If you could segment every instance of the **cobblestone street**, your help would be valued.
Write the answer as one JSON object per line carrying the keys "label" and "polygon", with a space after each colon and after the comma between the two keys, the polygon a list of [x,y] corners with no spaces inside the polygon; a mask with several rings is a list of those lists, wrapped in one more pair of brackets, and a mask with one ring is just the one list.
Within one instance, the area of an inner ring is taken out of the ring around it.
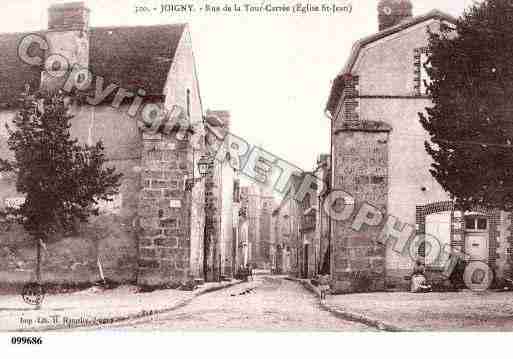
{"label": "cobblestone street", "polygon": [[367,331],[374,330],[364,325],[339,319],[328,312],[320,308],[318,299],[297,283],[289,281],[281,277],[263,277],[255,277],[255,281],[242,284],[198,297],[189,304],[182,308],[172,312],[148,318],[121,323],[109,327],[114,329],[161,330],[213,330],[217,329],[232,330],[240,329],[247,330],[315,330],[338,331]]}

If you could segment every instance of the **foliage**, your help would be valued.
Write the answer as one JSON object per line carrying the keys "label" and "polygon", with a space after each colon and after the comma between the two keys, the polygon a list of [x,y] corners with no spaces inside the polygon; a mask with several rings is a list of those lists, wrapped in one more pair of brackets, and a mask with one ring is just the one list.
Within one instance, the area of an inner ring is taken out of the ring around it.
{"label": "foliage", "polygon": [[513,210],[513,101],[513,6],[513,2],[505,0],[486,0],[470,7],[458,21],[455,30],[444,28],[438,33],[431,33],[429,49],[430,55],[426,68],[431,79],[428,89],[433,100],[433,106],[427,109],[427,116],[420,114],[420,121],[431,137],[431,141],[426,143],[426,149],[433,159],[431,172],[444,189],[452,195],[458,204],[465,208],[476,206],[487,206]]}
{"label": "foliage", "polygon": [[111,201],[111,196],[118,192],[121,174],[115,174],[115,168],[105,167],[106,160],[102,143],[98,142],[93,146],[79,144],[78,140],[71,137],[70,130],[72,116],[69,109],[69,99],[59,93],[49,94],[37,93],[29,94],[28,90],[21,97],[21,109],[13,121],[13,126],[7,126],[9,135],[8,146],[14,157],[10,159],[0,159],[0,172],[11,172],[17,176],[16,188],[19,193],[25,196],[25,202],[17,208],[8,208],[7,214],[16,218],[29,233],[43,239],[52,233],[72,230],[77,222],[86,222],[89,216],[98,214],[97,204],[99,200]]}

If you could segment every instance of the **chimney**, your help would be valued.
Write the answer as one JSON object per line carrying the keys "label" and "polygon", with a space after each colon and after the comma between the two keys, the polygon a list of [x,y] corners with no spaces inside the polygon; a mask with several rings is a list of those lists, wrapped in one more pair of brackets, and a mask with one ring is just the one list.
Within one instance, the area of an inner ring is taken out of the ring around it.
{"label": "chimney", "polygon": [[89,64],[89,9],[85,6],[83,2],[72,2],[70,3],[58,4],[50,6],[48,10],[48,30],[46,33],[46,39],[50,49],[46,52],[45,65],[41,77],[41,89],[51,91],[62,89],[73,69],[80,68],[88,68]]}
{"label": "chimney", "polygon": [[407,19],[413,17],[413,6],[410,0],[380,0],[378,4],[378,15],[379,31],[382,31],[397,25]]}
{"label": "chimney", "polygon": [[89,24],[89,9],[85,7],[84,2],[74,2],[72,3],[57,4],[51,6],[48,11],[48,30],[53,31],[68,31],[72,30],[87,31]]}

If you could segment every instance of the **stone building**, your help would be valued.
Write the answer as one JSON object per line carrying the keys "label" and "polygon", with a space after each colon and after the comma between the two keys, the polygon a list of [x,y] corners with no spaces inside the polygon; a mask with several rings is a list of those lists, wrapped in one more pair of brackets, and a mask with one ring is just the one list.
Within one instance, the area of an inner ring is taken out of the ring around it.
{"label": "stone building", "polygon": [[247,196],[247,190],[244,189],[244,187],[239,187],[239,197],[240,203],[238,216],[237,229],[237,254],[236,258],[237,262],[237,268],[246,267],[249,262],[249,244],[248,233],[249,229],[248,216],[248,212],[249,200]]}
{"label": "stone building", "polygon": [[331,243],[330,238],[330,223],[328,214],[323,207],[325,202],[325,199],[329,192],[331,178],[331,164],[330,155],[326,154],[319,155],[312,175],[327,185],[324,188],[320,187],[317,188],[317,194],[315,212],[315,234],[313,240],[313,244],[315,259],[313,260],[314,268],[308,271],[314,275],[330,273],[330,252]]}
{"label": "stone building", "polygon": [[290,258],[287,258],[288,251],[286,250],[291,248],[288,244],[290,235],[290,229],[288,225],[288,215],[283,207],[279,206],[272,212],[272,227],[271,232],[273,243],[275,243],[275,247],[274,266],[276,274],[289,274],[290,270]]}
{"label": "stone building", "polygon": [[310,221],[308,231],[304,222],[305,218],[305,207],[306,199],[301,203],[297,200],[295,195],[301,184],[306,174],[293,174],[290,179],[290,186],[282,200],[272,213],[274,226],[274,238],[277,256],[277,271],[285,274],[289,274],[298,277],[306,277],[304,273],[309,271],[305,267],[305,239],[306,237],[305,232],[312,233],[311,215],[306,217],[310,217]]}
{"label": "stone building", "polygon": [[[215,160],[213,164],[213,170],[207,181],[207,197],[212,199],[210,206],[207,210],[211,213],[212,220],[208,227],[211,234],[210,238],[212,245],[209,255],[213,258],[205,262],[209,268],[207,277],[214,281],[221,277],[232,278],[235,272],[236,258],[239,198],[238,187],[238,175],[230,163],[229,159],[225,159],[223,162]],[[209,125],[208,128],[214,127],[215,131],[209,131],[207,137],[212,139],[209,143],[214,143],[214,133],[221,137],[216,140],[221,140],[230,131],[230,113],[227,111],[217,111],[207,110],[205,116]],[[215,121],[208,121],[214,117]]]}
{"label": "stone building", "polygon": [[[313,171],[295,174],[291,178],[291,185],[287,194],[273,212],[273,235],[279,264],[278,269],[283,269],[286,255],[288,264],[287,271],[303,278],[313,278],[322,273],[330,273],[330,253],[329,218],[327,213],[323,208],[324,200],[329,192],[330,174],[330,155],[323,154],[319,156]],[[318,186],[313,183],[313,191],[307,193],[303,196],[298,194],[307,176],[318,179],[319,182],[323,182],[327,186]]]}
{"label": "stone building", "polygon": [[272,194],[272,190],[263,186],[258,183],[254,183],[247,186],[242,187],[241,192],[243,197],[245,198],[247,211],[246,210],[248,231],[248,251],[249,263],[256,268],[266,269],[270,269],[273,261],[272,256],[274,252],[273,245],[271,240],[272,214],[274,207],[274,198]]}
{"label": "stone building", "polygon": [[259,246],[260,250],[259,257],[259,268],[271,269],[274,259],[275,253],[275,249],[271,233],[272,231],[272,212],[274,208],[274,198],[271,191],[266,189],[262,189],[260,197],[260,212],[259,216],[260,222],[260,231]]}
{"label": "stone building", "polygon": [[257,254],[259,251],[259,244],[257,239],[260,237],[260,222],[258,218],[258,214],[260,209],[260,205],[257,194],[258,192],[256,186],[245,186],[241,188],[241,194],[245,203],[244,208],[246,209],[245,216],[247,223],[247,250],[248,264],[255,265],[256,263]]}
{"label": "stone building", "polygon": [[[104,216],[93,220],[93,224],[100,222],[101,228],[79,234],[79,238],[59,238],[46,244],[43,254],[42,280],[60,282],[90,282],[98,279],[97,262],[101,259],[106,277],[120,281],[137,281],[141,284],[156,285],[180,282],[204,276],[203,263],[205,217],[204,180],[198,181],[197,161],[203,153],[202,147],[192,146],[192,139],[200,143],[204,132],[202,107],[189,29],[186,24],[130,27],[89,27],[89,9],[80,2],[50,6],[48,29],[32,33],[0,34],[0,47],[2,58],[0,65],[0,157],[10,156],[5,144],[5,127],[17,110],[17,98],[28,83],[32,89],[55,90],[60,89],[79,99],[73,103],[72,135],[84,144],[103,140],[109,164],[124,174],[119,195],[111,205],[103,205]],[[8,281],[26,281],[31,279],[35,257],[33,244],[22,243],[23,234],[3,231],[0,257],[0,275]],[[178,109],[189,125],[183,133],[147,131],[154,123],[147,123],[156,109],[174,111]],[[23,200],[15,191],[14,178],[4,176],[0,181],[0,205],[9,205]],[[31,65],[18,56],[19,49],[26,49]],[[70,64],[69,68],[58,67],[63,58]],[[55,66],[64,70],[56,77]],[[26,43],[35,36],[38,42]]]}
{"label": "stone building", "polygon": [[[307,193],[298,204],[299,213],[298,211],[299,232],[298,236],[299,242],[297,243],[298,251],[299,270],[301,278],[310,278],[316,275],[317,271],[318,257],[320,248],[319,243],[316,237],[316,219],[318,211],[318,201],[316,196]],[[305,172],[299,179],[302,183],[305,175],[314,175],[309,172]]]}
{"label": "stone building", "polygon": [[[467,254],[467,260],[486,262],[499,280],[509,273],[511,238],[510,231],[511,220],[509,214],[495,210],[478,208],[471,212],[463,213],[453,206],[449,196],[431,175],[429,171],[432,160],[424,148],[424,141],[430,139],[420,124],[418,114],[431,104],[425,85],[429,80],[424,65],[427,59],[428,30],[435,32],[442,27],[452,28],[456,20],[450,16],[435,10],[420,16],[412,17],[413,7],[410,1],[381,0],[378,5],[379,17],[379,32],[356,42],[346,65],[334,80],[327,106],[327,112],[331,120],[332,160],[332,189],[345,191],[356,199],[355,208],[366,202],[385,214],[388,238],[385,245],[374,240],[382,230],[377,226],[370,226],[359,232],[352,230],[349,221],[331,221],[331,231],[333,256],[331,266],[332,284],[336,292],[345,292],[404,288],[407,284],[404,278],[411,274],[414,255],[423,254],[415,250],[408,256],[408,248],[413,245],[412,238],[436,237],[442,248],[450,248],[444,254],[461,251]],[[443,262],[442,256],[428,265],[430,273],[440,272]],[[396,245],[408,241],[404,250]]]}

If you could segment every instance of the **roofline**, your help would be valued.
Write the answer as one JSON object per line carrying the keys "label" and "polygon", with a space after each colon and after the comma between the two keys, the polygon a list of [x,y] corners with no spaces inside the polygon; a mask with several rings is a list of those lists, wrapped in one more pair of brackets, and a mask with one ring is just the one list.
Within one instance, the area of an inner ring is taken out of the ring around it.
{"label": "roofline", "polygon": [[[148,24],[142,25],[116,25],[94,26],[90,26],[89,29],[97,29],[101,30],[114,29],[118,29],[139,28],[156,28],[177,27],[188,27],[189,23],[187,22],[178,22],[180,23],[162,24],[156,24],[152,25]],[[49,31],[47,30],[42,30],[45,31]]]}
{"label": "roofline", "polygon": [[[189,22],[181,22],[179,23],[147,25],[132,25],[118,26],[114,25],[110,26],[92,26],[87,29],[90,30],[104,30],[102,31],[120,29],[134,29],[163,28],[161,29],[170,28],[180,28],[181,30],[176,51],[186,32],[190,35],[189,26]],[[42,35],[43,36],[51,32],[55,32],[55,30],[43,29],[39,30],[20,32],[14,32],[0,33],[0,38],[3,36],[22,36],[32,34]],[[18,110],[20,107],[16,104],[10,104],[0,103],[0,110]],[[166,96],[163,92],[164,88],[158,93],[149,93],[142,97],[148,99],[153,99]],[[198,91],[199,92],[199,84],[196,68],[196,64],[193,51],[194,69],[196,76]],[[199,94],[201,112],[203,115],[203,106],[200,92]],[[169,67],[169,72],[176,59],[174,55]],[[98,106],[103,104],[99,104]]]}
{"label": "roofline", "polygon": [[[181,26],[186,27],[190,24],[187,22],[182,22],[178,23],[167,24],[141,25],[117,25],[95,26],[89,26],[89,29],[97,29],[101,30],[114,29],[139,28],[152,28],[159,27],[163,28],[168,27],[175,27]],[[3,32],[0,33],[0,37],[3,36],[14,35],[37,34],[51,32],[53,31],[46,28],[45,29],[31,30],[25,31]]]}
{"label": "roofline", "polygon": [[432,19],[444,20],[451,23],[456,24],[458,20],[453,16],[436,9],[434,9],[426,14],[410,18],[409,20],[400,23],[394,26],[359,40],[353,45],[349,59],[342,70],[333,81],[328,101],[325,108],[326,113],[330,113],[330,103],[332,103],[334,98],[336,84],[346,75],[350,75],[354,65],[359,56],[361,51],[365,46],[411,27]]}
{"label": "roofline", "polygon": [[426,14],[415,17],[391,27],[372,35],[359,40],[354,45],[349,59],[339,76],[351,72],[354,65],[362,48],[376,41],[402,31],[410,27],[414,26],[431,19],[445,20],[455,24],[458,20],[450,15],[435,9]]}

